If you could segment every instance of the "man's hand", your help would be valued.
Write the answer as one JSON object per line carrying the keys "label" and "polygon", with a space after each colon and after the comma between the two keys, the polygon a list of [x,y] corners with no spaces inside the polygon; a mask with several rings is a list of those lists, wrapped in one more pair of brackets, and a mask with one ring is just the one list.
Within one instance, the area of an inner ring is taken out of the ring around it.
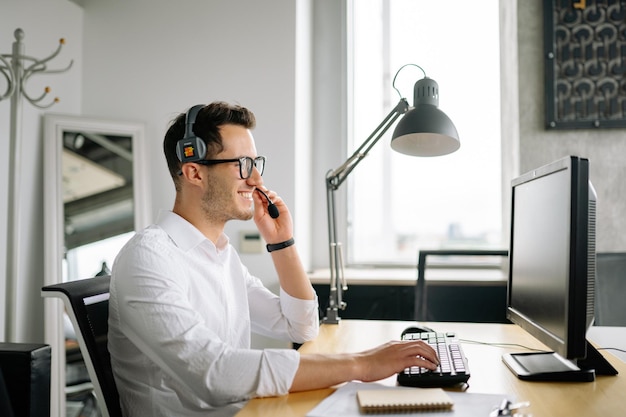
{"label": "man's hand", "polygon": [[279,212],[279,216],[275,219],[270,216],[268,212],[268,202],[260,192],[255,190],[253,193],[254,207],[254,220],[261,235],[267,243],[273,244],[285,241],[293,237],[293,222],[287,206],[282,199],[278,196],[276,192],[268,190],[262,190],[273,203]]}
{"label": "man's hand", "polygon": [[357,361],[361,362],[360,367],[362,374],[358,379],[365,382],[370,382],[380,380],[399,372],[409,367],[418,366],[432,370],[436,369],[439,362],[437,355],[433,348],[426,343],[421,341],[392,341],[370,350],[358,354]]}

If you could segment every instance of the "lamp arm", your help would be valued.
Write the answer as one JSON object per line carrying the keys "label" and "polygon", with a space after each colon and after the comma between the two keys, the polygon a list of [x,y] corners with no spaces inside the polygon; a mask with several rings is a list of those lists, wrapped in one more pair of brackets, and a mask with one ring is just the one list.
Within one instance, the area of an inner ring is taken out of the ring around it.
{"label": "lamp arm", "polygon": [[326,178],[327,206],[330,271],[330,277],[329,300],[326,315],[323,319],[323,323],[338,324],[340,320],[338,310],[345,308],[346,304],[343,300],[342,293],[348,289],[343,272],[343,259],[341,245],[337,240],[337,235],[335,201],[335,192],[346,179],[353,170],[369,152],[396,120],[410,108],[406,99],[401,98],[399,102],[358,149],[340,166],[334,170],[328,172]]}
{"label": "lamp arm", "polygon": [[409,105],[405,98],[401,98],[397,104],[369,136],[344,163],[334,170],[329,172],[326,177],[327,187],[330,186],[337,190],[353,170],[369,152],[372,148],[382,137],[391,126],[400,116],[408,111]]}

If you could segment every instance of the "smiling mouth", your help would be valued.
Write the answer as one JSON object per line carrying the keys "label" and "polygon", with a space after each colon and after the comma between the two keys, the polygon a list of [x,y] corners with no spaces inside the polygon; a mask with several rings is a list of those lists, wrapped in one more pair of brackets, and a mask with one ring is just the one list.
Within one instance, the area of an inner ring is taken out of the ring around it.
{"label": "smiling mouth", "polygon": [[248,192],[240,192],[240,195],[244,198],[250,200],[252,200],[252,191]]}

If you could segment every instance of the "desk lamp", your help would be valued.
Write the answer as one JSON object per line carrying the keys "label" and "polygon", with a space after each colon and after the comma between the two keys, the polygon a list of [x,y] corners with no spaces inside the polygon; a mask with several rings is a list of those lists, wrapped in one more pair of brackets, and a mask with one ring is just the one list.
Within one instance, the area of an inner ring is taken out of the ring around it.
{"label": "desk lamp", "polygon": [[[413,156],[440,156],[454,152],[461,146],[455,126],[445,113],[438,109],[439,100],[438,85],[433,79],[427,77],[425,72],[420,66],[413,64],[406,64],[399,69],[394,77],[392,85],[401,98],[399,102],[365,141],[344,163],[337,168],[328,172],[326,178],[328,230],[330,262],[330,286],[328,307],[323,322],[330,324],[339,324],[339,309],[345,309],[346,305],[341,296],[347,287],[343,271],[343,261],[340,243],[337,242],[335,203],[335,192],[347,178],[352,171],[400,116],[404,115],[393,132],[391,146],[394,151]],[[410,65],[419,68],[425,76],[414,84],[414,107],[410,108],[408,103],[395,86],[396,79],[401,70]]]}

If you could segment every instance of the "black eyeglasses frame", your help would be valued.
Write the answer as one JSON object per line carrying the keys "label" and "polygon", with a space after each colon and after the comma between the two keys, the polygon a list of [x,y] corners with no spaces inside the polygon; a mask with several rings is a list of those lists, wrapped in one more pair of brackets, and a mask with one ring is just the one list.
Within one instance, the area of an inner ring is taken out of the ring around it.
{"label": "black eyeglasses frame", "polygon": [[[239,173],[241,179],[248,179],[252,174],[254,168],[256,167],[260,175],[263,175],[266,159],[264,156],[258,156],[254,158],[247,156],[242,157],[229,159],[216,159],[193,161],[196,163],[203,165],[208,166],[225,163],[239,162]],[[248,172],[244,176],[244,165],[251,167],[247,170]],[[261,163],[261,167],[259,170],[259,161]]]}

